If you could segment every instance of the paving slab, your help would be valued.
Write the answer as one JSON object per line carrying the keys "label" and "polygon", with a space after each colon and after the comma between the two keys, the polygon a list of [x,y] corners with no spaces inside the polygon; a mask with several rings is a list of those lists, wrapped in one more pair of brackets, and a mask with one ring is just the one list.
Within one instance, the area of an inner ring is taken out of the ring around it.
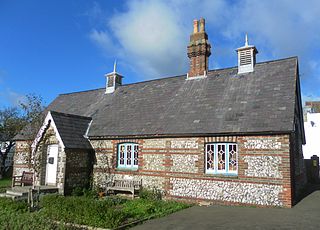
{"label": "paving slab", "polygon": [[195,206],[170,215],[162,218],[150,220],[140,225],[133,227],[134,230],[147,230],[166,229],[175,230],[194,229],[198,230],[205,229],[274,229],[320,229],[320,189],[314,191],[303,199],[292,208],[262,208],[235,206],[221,206],[217,205],[209,206]]}

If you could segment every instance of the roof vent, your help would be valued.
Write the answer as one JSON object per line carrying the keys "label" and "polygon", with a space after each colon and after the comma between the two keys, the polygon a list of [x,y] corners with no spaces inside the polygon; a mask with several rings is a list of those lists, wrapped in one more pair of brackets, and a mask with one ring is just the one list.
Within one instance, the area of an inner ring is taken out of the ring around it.
{"label": "roof vent", "polygon": [[245,40],[245,44],[244,46],[237,49],[238,57],[238,74],[253,72],[254,70],[254,66],[256,62],[256,55],[258,52],[255,46],[251,45],[248,44],[248,37],[246,33]]}
{"label": "roof vent", "polygon": [[107,94],[112,93],[115,91],[117,87],[122,85],[122,80],[123,76],[116,72],[116,62],[115,60],[113,72],[104,75],[107,79],[106,84],[106,89],[105,93]]}

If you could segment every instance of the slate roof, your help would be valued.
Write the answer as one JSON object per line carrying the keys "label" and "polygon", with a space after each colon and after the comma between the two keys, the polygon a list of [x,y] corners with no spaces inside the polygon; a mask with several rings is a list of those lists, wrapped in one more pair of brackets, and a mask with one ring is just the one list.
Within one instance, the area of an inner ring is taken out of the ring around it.
{"label": "slate roof", "polygon": [[[59,127],[68,142],[75,130],[79,129],[79,134],[83,135],[86,128],[87,121],[92,118],[92,123],[88,132],[89,137],[102,137],[147,136],[186,136],[209,135],[271,133],[285,133],[294,131],[294,116],[298,61],[296,57],[286,59],[257,63],[254,72],[237,75],[237,67],[209,71],[207,78],[187,80],[185,75],[148,81],[120,86],[113,94],[105,94],[105,88],[80,92],[59,95],[48,107],[46,111],[56,111]],[[15,137],[16,140],[24,139],[24,132]],[[78,119],[70,114],[81,116],[83,117]],[[70,146],[75,141],[70,139]]]}
{"label": "slate roof", "polygon": [[54,122],[59,133],[65,148],[74,149],[90,149],[92,148],[88,139],[84,137],[85,134],[92,119],[89,117],[80,116],[61,113],[50,111]]}
{"label": "slate roof", "polygon": [[256,64],[254,72],[238,75],[236,67],[209,71],[207,78],[186,80],[186,75],[119,86],[113,94],[105,94],[105,88],[100,89],[60,95],[48,106],[48,110],[84,116],[93,118],[88,137],[109,137],[158,135],[165,136],[226,134],[290,132],[294,130],[294,112],[298,62],[296,57],[260,63]]}

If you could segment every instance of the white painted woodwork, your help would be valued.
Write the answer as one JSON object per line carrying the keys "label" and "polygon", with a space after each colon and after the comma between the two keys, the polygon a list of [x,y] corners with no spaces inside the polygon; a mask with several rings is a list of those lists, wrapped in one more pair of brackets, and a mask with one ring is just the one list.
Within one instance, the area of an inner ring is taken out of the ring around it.
{"label": "white painted woodwork", "polygon": [[56,185],[57,171],[58,152],[58,145],[49,145],[47,150],[47,154],[46,171],[46,184],[49,185]]}

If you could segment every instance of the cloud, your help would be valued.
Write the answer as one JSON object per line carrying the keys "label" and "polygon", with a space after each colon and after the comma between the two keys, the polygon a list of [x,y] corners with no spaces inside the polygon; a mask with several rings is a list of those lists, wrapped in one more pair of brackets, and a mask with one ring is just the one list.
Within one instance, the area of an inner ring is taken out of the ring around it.
{"label": "cloud", "polygon": [[119,55],[119,49],[115,43],[116,42],[112,41],[112,38],[107,31],[98,31],[97,29],[93,29],[90,34],[89,36],[92,41],[101,48],[102,48],[103,53],[108,57],[112,56],[116,56]]}
{"label": "cloud", "polygon": [[[261,1],[243,0],[232,6],[228,18],[232,19],[225,24],[223,32],[226,37],[232,38],[236,38],[242,35],[246,32],[253,35],[255,39],[255,43],[259,42],[265,51],[265,49],[271,52],[273,56],[284,56],[301,54],[305,54],[313,43],[319,39],[319,34],[315,33],[319,27],[319,23],[317,19],[320,12],[320,1],[295,1],[294,3],[290,0],[279,0]],[[232,17],[232,15],[236,15],[236,17]]]}
{"label": "cloud", "polygon": [[19,106],[20,104],[20,102],[22,102],[26,99],[25,96],[10,89],[11,88],[6,88],[6,89],[1,92],[0,91],[0,96],[1,102],[0,106]]}
{"label": "cloud", "polygon": [[[157,78],[163,76],[179,74],[183,74],[187,72],[188,62],[186,51],[189,35],[192,30],[192,20],[196,17],[200,19],[199,12],[206,12],[206,14],[217,12],[222,6],[222,1],[215,1],[215,4],[209,3],[212,1],[204,1],[202,5],[195,1],[141,1],[135,0],[127,2],[126,9],[122,12],[118,12],[109,19],[104,29],[99,31],[95,29],[91,31],[90,38],[103,49],[105,53],[112,53],[121,59],[125,59],[128,65],[147,78]],[[194,12],[194,8],[200,9]]]}
{"label": "cloud", "polygon": [[249,43],[256,45],[259,51],[258,61],[268,60],[292,56],[299,56],[300,72],[302,81],[302,88],[306,95],[312,94],[315,98],[320,95],[315,86],[315,82],[320,83],[319,53],[320,25],[318,18],[320,14],[320,1],[316,0],[303,1],[279,0],[262,1],[258,0],[242,0],[238,1],[208,0],[201,1],[195,0],[176,0],[160,1],[132,0],[127,2],[119,9],[103,9],[96,2],[90,12],[91,19],[97,20],[96,26],[91,30],[90,39],[99,46],[106,56],[112,56],[136,72],[139,77],[144,79],[157,78],[170,75],[183,74],[187,72],[189,63],[186,52],[189,36],[192,30],[192,19],[204,17],[206,21],[206,27],[212,47],[212,56],[209,63],[210,69],[228,66],[236,64],[236,56],[234,50],[238,47],[243,45],[245,32],[249,33]]}
{"label": "cloud", "polygon": [[177,73],[186,67],[185,55],[186,43],[184,37],[184,28],[179,25],[179,19],[167,5],[156,1],[152,3],[145,1],[134,1],[129,4],[129,11],[123,14],[118,14],[113,17],[109,23],[114,34],[118,38],[122,48],[135,60],[140,69],[152,75]]}

